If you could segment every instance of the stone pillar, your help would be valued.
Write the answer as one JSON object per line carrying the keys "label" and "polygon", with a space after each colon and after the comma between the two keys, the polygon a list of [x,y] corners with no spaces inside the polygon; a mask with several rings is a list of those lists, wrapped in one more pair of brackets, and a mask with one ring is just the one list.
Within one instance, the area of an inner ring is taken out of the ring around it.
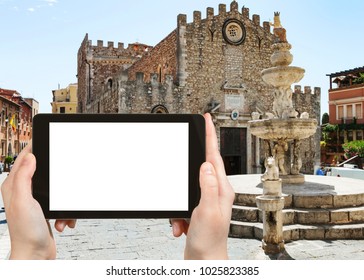
{"label": "stone pillar", "polygon": [[263,237],[262,244],[265,254],[270,255],[278,254],[284,251],[283,228],[283,219],[282,210],[284,207],[284,199],[282,196],[282,179],[279,178],[278,172],[278,168],[275,164],[275,160],[271,157],[267,159],[266,170],[265,174],[262,176],[263,190],[263,195],[256,198],[257,207],[262,211],[263,217]]}

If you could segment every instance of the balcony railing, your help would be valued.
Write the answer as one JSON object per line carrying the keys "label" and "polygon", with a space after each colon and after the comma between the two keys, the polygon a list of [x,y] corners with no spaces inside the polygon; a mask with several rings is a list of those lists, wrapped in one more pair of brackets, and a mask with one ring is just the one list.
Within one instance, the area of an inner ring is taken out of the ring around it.
{"label": "balcony railing", "polygon": [[364,87],[364,84],[354,84],[350,85],[341,85],[340,87],[329,89],[329,92],[334,92],[343,90],[352,89]]}
{"label": "balcony railing", "polygon": [[70,102],[70,96],[68,95],[66,96],[61,96],[53,97],[53,102]]}

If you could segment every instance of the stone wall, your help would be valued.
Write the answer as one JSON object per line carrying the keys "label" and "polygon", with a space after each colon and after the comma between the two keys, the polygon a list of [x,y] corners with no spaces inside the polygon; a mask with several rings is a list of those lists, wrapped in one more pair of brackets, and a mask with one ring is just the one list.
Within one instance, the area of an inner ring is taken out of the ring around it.
{"label": "stone wall", "polygon": [[93,106],[91,106],[91,103],[98,102],[103,92],[111,89],[115,81],[117,74],[128,68],[145,55],[154,48],[154,47],[139,43],[129,44],[127,48],[125,48],[123,43],[117,43],[117,47],[114,46],[114,42],[107,42],[107,46],[104,46],[104,42],[101,40],[97,40],[97,45],[93,45],[91,40],[88,39],[88,34],[86,34],[84,39],[82,42],[78,52],[78,82],[79,86],[78,97],[79,101],[78,112],[91,112],[96,113],[100,111]]}
{"label": "stone wall", "polygon": [[[270,67],[271,45],[274,39],[269,29],[269,24],[265,23],[260,27],[259,16],[255,15],[249,20],[249,8],[244,8],[239,12],[237,2],[231,2],[230,11],[226,11],[226,5],[220,3],[218,15],[214,15],[214,8],[206,9],[207,18],[201,20],[201,12],[195,10],[192,23],[186,23],[187,19],[185,15],[179,15],[178,26],[179,33],[184,35],[179,39],[181,52],[186,59],[181,58],[178,66],[179,76],[185,77],[184,81],[179,83],[184,87],[184,95],[189,97],[185,109],[190,113],[203,111],[211,101],[221,104],[220,111],[230,113],[233,109],[237,109],[242,113],[248,114],[258,106],[262,111],[270,109],[272,89],[264,84],[260,75],[261,70]],[[239,45],[233,45],[226,42],[223,36],[223,25],[229,19],[236,19],[242,22],[246,31],[245,41]],[[233,94],[233,98],[240,99],[240,108],[234,108],[225,105],[226,97]]]}
{"label": "stone wall", "polygon": [[301,145],[302,165],[301,172],[305,174],[314,174],[314,165],[320,165],[320,143],[321,135],[320,122],[321,110],[320,112],[321,89],[318,87],[314,87],[313,92],[311,86],[305,86],[302,91],[302,87],[300,85],[295,85],[293,94],[292,99],[294,108],[300,113],[298,114],[305,112],[309,113],[310,118],[316,118],[318,124],[316,133],[312,137],[305,139],[301,141]]}
{"label": "stone wall", "polygon": [[[261,24],[259,15],[249,16],[249,9],[244,7],[240,11],[237,2],[233,1],[228,12],[225,4],[220,4],[217,15],[211,7],[206,9],[207,18],[201,18],[201,11],[194,11],[191,23],[186,15],[181,14],[177,16],[177,27],[169,35],[153,48],[144,46],[143,53],[129,53],[122,58],[115,59],[115,53],[121,51],[120,57],[128,51],[121,46],[116,50],[109,47],[93,47],[86,35],[79,51],[79,95],[83,95],[80,100],[83,105],[81,112],[98,113],[200,113],[211,112],[220,142],[220,128],[242,128],[247,130],[245,153],[247,164],[247,173],[258,172],[262,155],[260,141],[250,134],[248,122],[252,112],[258,112],[262,115],[266,112],[272,112],[272,108],[274,89],[263,82],[261,75],[262,70],[271,67],[270,57],[273,52],[271,48],[274,38],[268,22]],[[319,106],[320,102],[319,94],[301,94],[294,94],[294,105],[299,112],[307,111],[312,117],[320,118]],[[310,155],[303,154],[303,170],[308,173],[319,153],[316,154],[318,139],[311,139],[301,146],[302,153],[312,152],[315,159],[305,161]],[[231,22],[241,25],[245,31],[244,41],[235,44],[227,41],[225,27]],[[233,112],[237,113],[236,118],[231,117]],[[90,90],[90,97],[86,98]]]}
{"label": "stone wall", "polygon": [[88,101],[88,96],[91,90],[90,72],[89,63],[87,62],[88,44],[88,34],[86,34],[84,38],[78,51],[77,60],[77,70],[78,88],[77,95],[78,101],[77,112],[82,113],[86,111],[86,105]]}
{"label": "stone wall", "polygon": [[128,74],[129,80],[136,80],[136,75],[139,71],[145,73],[144,78],[144,82],[150,82],[151,74],[158,73],[158,82],[164,82],[167,75],[172,76],[175,82],[177,80],[176,75],[176,71],[177,63],[176,59],[177,47],[177,39],[176,30],[175,30],[153,48],[147,55],[142,57],[139,61],[135,62],[128,70]]}

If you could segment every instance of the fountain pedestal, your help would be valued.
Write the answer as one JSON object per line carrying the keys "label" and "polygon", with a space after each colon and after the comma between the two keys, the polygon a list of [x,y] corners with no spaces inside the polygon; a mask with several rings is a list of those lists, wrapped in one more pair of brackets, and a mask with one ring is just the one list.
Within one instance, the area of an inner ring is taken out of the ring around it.
{"label": "fountain pedestal", "polygon": [[[263,186],[263,195],[257,197],[256,199],[257,207],[262,211],[263,217],[263,234],[262,247],[267,255],[271,255],[280,253],[284,250],[283,229],[283,219],[282,210],[284,207],[284,199],[282,196],[282,179],[275,179],[274,172],[275,164],[273,158],[268,158],[271,165],[267,171],[263,176],[262,180]],[[273,171],[271,170],[273,167]]]}

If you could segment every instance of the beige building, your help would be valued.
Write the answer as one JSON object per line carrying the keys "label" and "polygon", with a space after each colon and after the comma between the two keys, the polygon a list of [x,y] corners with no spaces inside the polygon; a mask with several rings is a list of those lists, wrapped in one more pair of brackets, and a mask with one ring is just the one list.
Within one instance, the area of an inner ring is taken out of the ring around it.
{"label": "beige building", "polygon": [[52,113],[56,114],[59,113],[76,113],[77,111],[77,84],[71,84],[67,87],[62,89],[54,90],[52,91],[53,97],[53,102],[51,102],[52,109]]}

